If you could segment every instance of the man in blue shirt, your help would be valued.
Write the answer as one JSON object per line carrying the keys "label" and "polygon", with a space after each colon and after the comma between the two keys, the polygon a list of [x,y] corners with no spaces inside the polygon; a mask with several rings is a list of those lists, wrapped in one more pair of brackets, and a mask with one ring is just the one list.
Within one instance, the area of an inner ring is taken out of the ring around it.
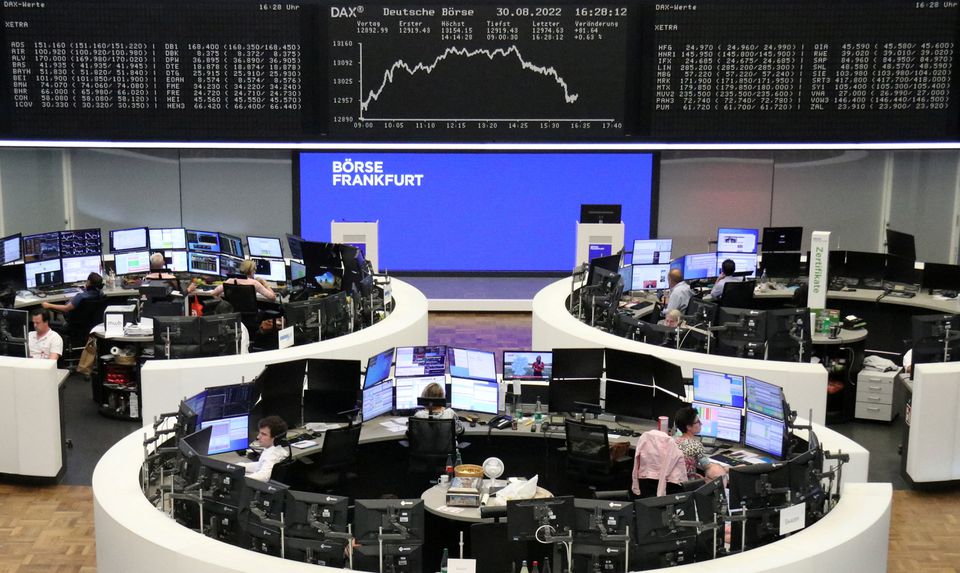
{"label": "man in blue shirt", "polygon": [[103,279],[101,275],[95,272],[91,272],[88,276],[84,286],[84,290],[77,294],[69,301],[65,304],[57,304],[44,301],[42,304],[42,308],[56,311],[65,314],[69,323],[69,313],[79,306],[86,300],[98,300],[104,297],[102,292],[103,284]]}
{"label": "man in blue shirt", "polygon": [[664,296],[663,305],[664,303],[663,315],[665,316],[668,311],[675,309],[679,310],[681,314],[685,314],[692,293],[688,284],[684,282],[681,269],[673,269],[669,271],[668,280],[669,289]]}
{"label": "man in blue shirt", "polygon": [[727,282],[737,282],[742,281],[742,277],[735,277],[736,267],[735,261],[731,259],[727,259],[722,262],[720,275],[712,289],[710,294],[713,299],[719,299],[722,295],[724,287]]}

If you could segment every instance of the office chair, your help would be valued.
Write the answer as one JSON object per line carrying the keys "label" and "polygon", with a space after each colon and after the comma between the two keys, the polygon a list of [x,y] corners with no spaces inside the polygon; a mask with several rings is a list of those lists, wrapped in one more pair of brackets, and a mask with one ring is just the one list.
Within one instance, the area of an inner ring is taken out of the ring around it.
{"label": "office chair", "polygon": [[448,456],[454,455],[456,448],[455,421],[451,419],[435,419],[411,417],[408,419],[407,444],[409,449],[408,468],[410,472],[427,472],[437,476],[445,466]]}
{"label": "office chair", "polygon": [[574,475],[578,480],[592,486],[601,483],[607,483],[626,471],[631,460],[630,456],[623,456],[612,460],[609,442],[608,428],[603,425],[578,422],[569,419],[565,421],[566,437],[566,462],[568,474]]}
{"label": "office chair", "polygon": [[75,365],[79,360],[80,354],[86,345],[87,339],[93,327],[103,322],[104,311],[110,303],[106,296],[98,299],[83,299],[81,303],[65,316],[67,321],[63,332],[66,345],[64,363]]}
{"label": "office chair", "polygon": [[362,425],[358,424],[335,429],[327,430],[324,434],[321,452],[312,462],[307,471],[307,480],[312,488],[318,491],[327,492],[351,479],[357,478],[356,474],[347,471],[356,466],[359,439]]}
{"label": "office chair", "polygon": [[235,312],[241,313],[241,320],[246,327],[251,335],[257,332],[259,327],[259,309],[257,304],[256,289],[253,285],[244,285],[229,283],[223,283],[223,299],[230,303]]}
{"label": "office chair", "polygon": [[753,295],[756,284],[755,280],[738,282],[725,282],[723,290],[719,301],[719,306],[723,307],[740,308],[753,308]]}
{"label": "office chair", "polygon": [[673,439],[663,431],[650,430],[643,433],[637,443],[633,468],[633,493],[639,497],[654,497],[683,492],[682,484],[687,480],[687,474],[685,458]]}

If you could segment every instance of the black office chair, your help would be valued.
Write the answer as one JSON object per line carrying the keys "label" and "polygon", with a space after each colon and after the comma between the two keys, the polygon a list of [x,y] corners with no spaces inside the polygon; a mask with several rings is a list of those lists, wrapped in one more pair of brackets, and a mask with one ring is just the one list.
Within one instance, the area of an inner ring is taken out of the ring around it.
{"label": "black office chair", "polygon": [[566,433],[566,457],[567,472],[593,488],[598,484],[608,483],[627,471],[631,467],[632,459],[629,455],[615,459],[611,459],[608,430],[607,426],[579,422],[567,419],[565,423]]}
{"label": "black office chair", "polygon": [[[513,559],[517,548],[522,543],[504,543],[509,539],[507,526],[506,522],[494,522],[490,523],[475,523],[470,526],[470,556],[476,560],[476,573],[503,573],[510,570],[516,563]],[[528,555],[523,555],[520,559],[526,559]]]}
{"label": "black office chair", "polygon": [[231,283],[223,283],[223,299],[230,303],[233,308],[234,312],[239,312],[243,323],[247,328],[250,335],[252,335],[258,331],[259,325],[259,312],[256,295],[256,288],[251,285],[243,285]]}
{"label": "black office chair", "polygon": [[410,472],[427,472],[437,476],[444,467],[449,456],[454,455],[456,448],[455,421],[451,419],[434,419],[410,417],[408,421],[407,437],[408,456],[408,468]]}
{"label": "black office chair", "polygon": [[347,471],[356,467],[358,446],[362,425],[358,424],[335,429],[327,430],[324,435],[321,453],[313,460],[307,471],[307,480],[312,488],[318,491],[327,492],[358,476],[354,473]]}
{"label": "black office chair", "polygon": [[756,285],[756,280],[750,280],[739,282],[725,282],[723,290],[719,301],[719,306],[723,307],[740,308],[753,308],[753,296]]}
{"label": "black office chair", "polygon": [[106,296],[96,299],[85,299],[76,307],[65,316],[66,322],[63,333],[65,341],[65,350],[64,363],[75,366],[78,361],[83,350],[86,345],[87,339],[93,327],[103,322],[104,311],[110,303]]}

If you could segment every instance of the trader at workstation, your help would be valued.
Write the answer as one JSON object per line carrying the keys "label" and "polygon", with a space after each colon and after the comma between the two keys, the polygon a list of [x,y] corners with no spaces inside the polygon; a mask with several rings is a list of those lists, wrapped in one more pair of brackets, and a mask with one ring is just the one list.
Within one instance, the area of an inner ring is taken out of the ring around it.
{"label": "trader at workstation", "polygon": [[[155,252],[150,257],[150,273],[144,276],[144,280],[162,280],[167,282],[174,290],[182,292],[181,285],[178,278],[174,274],[167,272],[163,272],[166,268],[166,263],[163,253]],[[185,294],[191,294],[197,286],[191,282],[188,286]]]}
{"label": "trader at workstation", "polygon": [[[69,301],[65,304],[60,304],[50,303],[45,301],[41,303],[43,308],[49,310],[53,310],[61,313],[68,314],[87,300],[99,300],[103,298],[103,279],[101,275],[95,272],[90,272],[84,285],[84,290],[77,294]],[[66,318],[69,323],[69,315]]]}
{"label": "trader at workstation", "polygon": [[727,282],[737,282],[743,279],[733,276],[736,271],[735,261],[731,259],[725,259],[721,265],[721,273],[713,287],[710,294],[713,299],[719,299],[723,292],[724,287]]}
{"label": "trader at workstation", "polygon": [[241,462],[237,464],[245,468],[246,477],[265,482],[270,480],[274,466],[288,457],[288,452],[286,448],[276,443],[277,439],[282,437],[286,434],[288,427],[285,421],[278,416],[272,415],[261,419],[258,423],[258,432],[257,439],[258,443],[263,449],[258,460],[249,462]]}
{"label": "trader at workstation", "polygon": [[664,317],[670,310],[677,309],[683,314],[685,313],[692,294],[690,287],[683,279],[683,272],[679,269],[671,269],[668,274],[668,281],[669,289],[663,298],[662,303],[664,307],[663,313]]}
{"label": "trader at workstation", "polygon": [[693,406],[684,406],[675,413],[674,420],[674,425],[681,434],[675,438],[677,446],[683,454],[686,466],[688,480],[693,480],[704,477],[708,480],[713,480],[726,474],[727,470],[720,464],[713,462],[705,455],[704,446],[697,436],[700,432],[702,425],[698,411]]}
{"label": "trader at workstation", "polygon": [[[244,278],[238,278],[228,279],[227,283],[232,284],[247,285],[254,286],[258,294],[268,300],[273,301],[276,299],[276,295],[272,289],[266,285],[266,282],[260,279],[254,278],[256,270],[256,262],[250,259],[246,259],[239,264],[239,269]],[[222,296],[224,288],[221,283],[210,293],[214,296]]]}
{"label": "trader at workstation", "polygon": [[33,311],[31,318],[34,329],[28,333],[28,347],[31,358],[46,359],[57,361],[63,352],[63,341],[61,336],[50,328],[50,311],[45,309],[38,309]]}
{"label": "trader at workstation", "polygon": [[[441,419],[451,419],[455,421],[456,433],[459,435],[463,434],[465,430],[456,412],[451,408],[441,405],[423,408],[418,410],[414,413],[414,417],[420,418]],[[421,395],[424,398],[432,398],[437,399],[445,397],[444,387],[437,383],[431,383],[424,388]]]}

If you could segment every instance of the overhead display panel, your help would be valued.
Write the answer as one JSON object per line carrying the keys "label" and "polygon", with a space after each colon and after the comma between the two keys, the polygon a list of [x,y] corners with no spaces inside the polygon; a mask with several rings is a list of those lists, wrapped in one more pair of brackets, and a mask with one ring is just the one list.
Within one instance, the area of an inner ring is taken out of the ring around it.
{"label": "overhead display panel", "polygon": [[958,2],[904,0],[641,0],[604,4],[576,2],[433,4],[396,3],[344,4],[320,1],[178,0],[10,0],[2,3],[3,37],[0,46],[0,139],[12,140],[251,143],[396,142],[810,142],[957,142],[960,138],[958,115]]}

